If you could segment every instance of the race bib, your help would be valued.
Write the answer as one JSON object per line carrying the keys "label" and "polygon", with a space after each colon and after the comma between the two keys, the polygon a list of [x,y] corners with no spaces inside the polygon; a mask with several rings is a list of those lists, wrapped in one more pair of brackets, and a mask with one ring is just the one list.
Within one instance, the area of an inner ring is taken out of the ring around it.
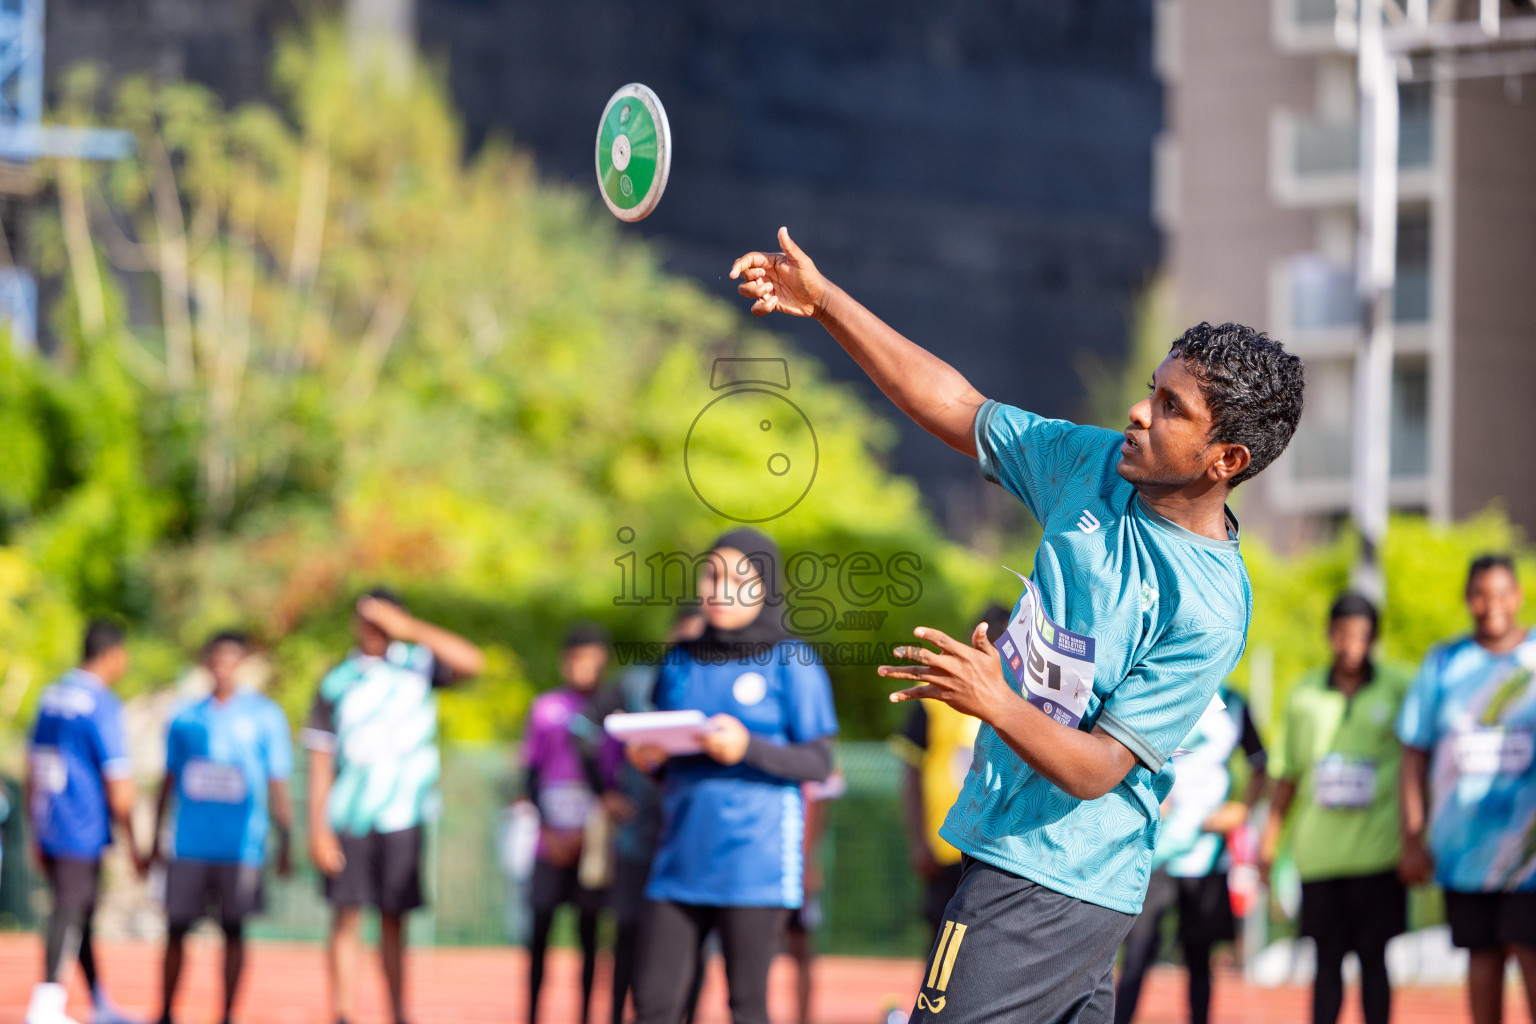
{"label": "race bib", "polygon": [[1087,708],[1094,678],[1095,641],[1090,637],[1085,637],[1062,628],[1044,613],[1040,592],[1032,581],[1020,575],[1025,587],[1018,610],[997,643],[1004,664],[1012,679],[1029,702],[1060,723],[1076,728]]}
{"label": "race bib", "polygon": [[68,770],[62,756],[56,747],[35,747],[31,753],[31,765],[36,788],[39,792],[52,795],[63,793],[67,787]]}
{"label": "race bib", "polygon": [[1350,758],[1337,754],[1330,754],[1318,761],[1313,769],[1313,789],[1315,799],[1319,806],[1327,808],[1356,809],[1368,807],[1374,799],[1376,791],[1376,765],[1372,760]]}
{"label": "race bib", "polygon": [[237,766],[218,763],[199,758],[188,760],[182,772],[181,785],[184,795],[191,800],[208,803],[239,804],[246,801],[248,793],[247,784],[243,774]]}
{"label": "race bib", "polygon": [[542,822],[547,827],[559,830],[583,830],[596,802],[596,797],[584,783],[572,781],[540,785],[538,803]]}
{"label": "race bib", "polygon": [[1536,750],[1536,739],[1530,731],[1493,727],[1471,729],[1458,733],[1453,740],[1455,761],[1460,772],[1465,775],[1520,775],[1530,767]]}

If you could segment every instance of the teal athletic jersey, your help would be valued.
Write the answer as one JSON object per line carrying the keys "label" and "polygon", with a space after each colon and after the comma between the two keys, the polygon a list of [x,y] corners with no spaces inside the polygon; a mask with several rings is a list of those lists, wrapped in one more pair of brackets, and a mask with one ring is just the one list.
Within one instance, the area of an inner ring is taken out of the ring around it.
{"label": "teal athletic jersey", "polygon": [[1520,645],[1505,655],[1494,654],[1467,637],[1436,647],[1428,654],[1403,703],[1398,720],[1398,735],[1403,745],[1431,753],[1430,776],[1429,847],[1436,865],[1436,881],[1444,888],[1462,892],[1536,891],[1536,633],[1534,629]]}
{"label": "teal athletic jersey", "polygon": [[1096,656],[1092,689],[1079,728],[1102,727],[1130,750],[1138,761],[1120,784],[1095,801],[1074,798],[1032,770],[986,724],[979,731],[972,768],[940,834],[968,855],[1072,897],[1125,913],[1140,912],[1158,836],[1161,804],[1175,781],[1170,759],[1242,656],[1252,605],[1251,589],[1238,548],[1236,521],[1228,511],[1229,540],[1213,540],[1184,529],[1152,511],[1117,471],[1122,434],[1045,418],[988,400],[977,413],[974,436],[983,473],[1023,501],[1044,529],[1031,578],[1042,594],[1045,613],[1066,629],[1095,640]]}
{"label": "teal athletic jersey", "polygon": [[392,642],[382,658],[354,652],[324,678],[302,736],[306,748],[333,752],[335,776],[329,797],[328,816],[337,834],[353,836],[395,832],[421,825],[437,815],[440,766],[436,688],[449,680],[426,646]]}

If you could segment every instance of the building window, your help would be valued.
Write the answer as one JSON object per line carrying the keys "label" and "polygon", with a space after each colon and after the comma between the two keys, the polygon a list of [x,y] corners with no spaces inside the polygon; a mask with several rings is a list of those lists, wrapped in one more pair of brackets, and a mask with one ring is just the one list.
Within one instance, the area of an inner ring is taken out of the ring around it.
{"label": "building window", "polygon": [[[1299,483],[1347,482],[1352,472],[1354,363],[1349,357],[1308,360],[1306,409],[1290,449],[1293,478]],[[1429,388],[1427,360],[1423,356],[1409,355],[1398,357],[1394,365],[1390,429],[1391,447],[1390,472],[1393,479],[1419,479],[1428,475],[1429,427]]]}

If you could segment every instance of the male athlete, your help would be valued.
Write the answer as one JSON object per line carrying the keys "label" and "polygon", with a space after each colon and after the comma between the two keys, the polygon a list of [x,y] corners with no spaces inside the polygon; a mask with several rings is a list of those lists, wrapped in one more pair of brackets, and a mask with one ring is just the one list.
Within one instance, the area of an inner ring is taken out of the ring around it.
{"label": "male athlete", "polygon": [[480,674],[484,658],[478,647],[459,635],[412,616],[394,593],[379,587],[362,596],[355,605],[353,623],[357,647],[322,680],[302,735],[308,754],[308,800],[311,860],[325,877],[324,892],[334,911],[326,956],[335,1022],[343,1024],[352,1016],[361,943],[361,909],[368,904],[379,910],[379,954],[387,985],[394,1024],[404,1024],[405,915],[422,906],[421,863],[424,824],[437,812],[440,758],[437,746],[437,688]]}
{"label": "male athlete", "polygon": [[151,861],[161,859],[161,835],[174,798],[175,823],[166,881],[167,938],[162,968],[162,1009],[159,1024],[172,1024],[172,1012],[185,958],[185,940],[193,925],[216,906],[224,941],[222,1023],[229,1024],[244,965],[244,921],[264,908],[262,876],[269,832],[275,832],[277,873],[289,875],[293,753],[288,720],[277,703],[260,693],[237,691],[237,672],[250,653],[248,639],[239,632],[220,632],[205,643],[201,659],[214,684],[211,694],[177,712],[167,732],[166,769],[159,795]]}
{"label": "male athlete", "polygon": [[[965,855],[964,873],[929,961],[913,1020],[938,1024],[984,1021],[1112,1021],[1114,955],[1142,906],[1161,805],[1174,781],[1169,759],[1242,655],[1252,598],[1226,496],[1277,458],[1291,438],[1301,412],[1304,386],[1300,361],[1264,335],[1239,325],[1198,325],[1176,340],[1122,434],[1041,417],[985,398],[950,366],[895,331],[825,278],[781,228],[779,253],[748,253],[730,271],[757,316],[776,311],[817,319],[904,413],[950,446],[979,460],[984,474],[1023,501],[1043,528],[1032,580],[997,648],[979,625],[967,644],[925,626],[914,634],[938,647],[908,646],[895,652],[916,665],[880,667],[880,675],[917,683],[891,699],[933,698],[982,720],[971,771],[941,833]],[[1018,614],[1038,600],[1037,615]]]}
{"label": "male athlete", "polygon": [[122,628],[111,621],[97,620],[87,625],[80,664],[43,691],[30,744],[23,800],[30,817],[34,855],[46,874],[54,904],[46,927],[44,981],[34,988],[25,1017],[26,1024],[75,1024],[66,1013],[68,969],[77,962],[93,999],[92,1024],[127,1024],[130,1020],[114,1008],[99,974],[93,938],[103,852],[112,841],[113,825],[120,829],[136,869],[143,871],[132,824],[135,796],[121,702],[112,689],[128,671],[129,657]]}

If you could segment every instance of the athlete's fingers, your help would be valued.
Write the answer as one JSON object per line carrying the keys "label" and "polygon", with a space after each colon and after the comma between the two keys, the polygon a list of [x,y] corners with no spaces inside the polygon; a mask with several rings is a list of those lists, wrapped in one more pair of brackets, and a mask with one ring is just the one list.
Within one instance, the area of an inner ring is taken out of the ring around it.
{"label": "athlete's fingers", "polygon": [[753,316],[764,316],[772,312],[775,307],[768,297],[756,300],[750,310]]}
{"label": "athlete's fingers", "polygon": [[980,622],[972,633],[972,644],[975,649],[987,655],[996,655],[996,649],[990,640],[986,622]]}
{"label": "athlete's fingers", "polygon": [[760,280],[744,280],[738,287],[738,291],[742,296],[755,299],[763,297],[774,290],[774,286],[771,282]]}
{"label": "athlete's fingers", "polygon": [[786,226],[781,226],[778,233],[778,238],[781,249],[786,255],[797,262],[809,262],[804,253],[791,237]]}
{"label": "athlete's fingers", "polygon": [[744,271],[750,268],[765,268],[771,265],[772,259],[767,253],[753,251],[740,257],[733,263],[729,276],[731,279],[735,279]]}
{"label": "athlete's fingers", "polygon": [[927,685],[920,685],[903,690],[892,692],[889,696],[890,702],[895,703],[927,698],[932,699],[942,699],[938,688]]}
{"label": "athlete's fingers", "polygon": [[936,645],[946,654],[959,654],[965,650],[967,645],[955,640],[940,630],[930,627],[917,627],[914,631],[914,635]]}
{"label": "athlete's fingers", "polygon": [[892,666],[882,665],[877,668],[877,674],[884,677],[899,679],[907,679],[919,682],[930,682],[939,677],[935,674],[935,670],[925,666]]}

